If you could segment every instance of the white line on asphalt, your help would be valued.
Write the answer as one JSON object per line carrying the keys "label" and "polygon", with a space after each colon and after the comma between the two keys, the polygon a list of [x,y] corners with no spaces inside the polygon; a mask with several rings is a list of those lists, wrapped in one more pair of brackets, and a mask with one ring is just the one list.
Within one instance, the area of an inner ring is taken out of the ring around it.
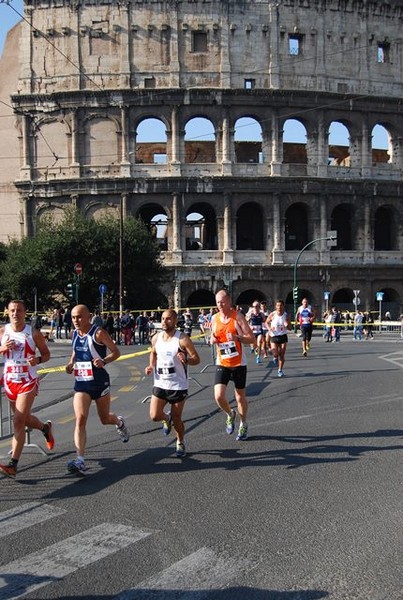
{"label": "white line on asphalt", "polygon": [[0,578],[0,600],[13,600],[60,579],[132,544],[151,534],[151,533],[125,525],[119,524],[104,523],[69,538],[60,541],[37,552],[24,556],[20,559],[7,564],[2,567]]}
{"label": "white line on asphalt", "polygon": [[0,513],[0,538],[14,533],[18,531],[61,515],[67,511],[52,506],[48,504],[41,504],[38,502],[31,502]]}
{"label": "white line on asphalt", "polygon": [[242,576],[242,570],[250,567],[250,563],[246,561],[217,555],[212,549],[202,548],[175,563],[160,573],[142,582],[135,587],[121,593],[113,600],[149,600],[155,597],[151,590],[175,590],[175,600],[181,600],[194,597],[193,593],[189,594],[189,591],[197,591],[197,600],[202,600],[210,594],[212,589],[222,589],[231,582]]}

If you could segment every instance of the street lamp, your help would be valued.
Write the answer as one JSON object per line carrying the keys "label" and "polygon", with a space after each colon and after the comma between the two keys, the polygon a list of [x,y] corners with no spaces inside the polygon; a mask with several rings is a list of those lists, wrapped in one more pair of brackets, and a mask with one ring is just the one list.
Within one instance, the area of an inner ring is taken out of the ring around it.
{"label": "street lamp", "polygon": [[124,290],[123,287],[123,239],[124,235],[123,216],[123,193],[120,198],[120,211],[119,218],[120,222],[119,235],[119,305],[120,317],[123,313],[124,308],[123,305]]}
{"label": "street lamp", "polygon": [[298,297],[297,276],[297,269],[299,261],[301,256],[305,250],[316,242],[326,240],[334,243],[332,245],[337,245],[337,232],[333,232],[328,232],[328,235],[325,237],[316,238],[304,246],[299,253],[295,262],[294,267],[293,292],[294,314],[294,332],[298,331],[297,330],[297,318],[296,320],[297,312]]}

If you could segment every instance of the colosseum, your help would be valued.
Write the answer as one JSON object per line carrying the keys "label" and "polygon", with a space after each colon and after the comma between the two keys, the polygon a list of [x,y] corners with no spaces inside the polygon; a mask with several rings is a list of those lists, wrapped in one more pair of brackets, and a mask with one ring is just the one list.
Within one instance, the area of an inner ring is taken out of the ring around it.
{"label": "colosseum", "polygon": [[[380,291],[383,295],[383,308],[397,318],[402,310],[402,201],[403,137],[402,102],[403,45],[399,42],[403,25],[403,0],[116,0],[27,0],[22,21],[9,32],[0,64],[1,119],[0,238],[35,235],[35,224],[45,213],[57,215],[72,203],[90,218],[108,211],[142,218],[157,236],[164,263],[173,275],[163,291],[168,301],[178,306],[212,305],[217,288],[227,286],[236,304],[247,304],[256,298],[272,303],[279,296],[292,306],[294,284],[321,313],[329,302],[353,311],[355,299],[362,308],[377,310]],[[378,130],[385,136],[384,148],[374,142]],[[333,141],[335,130],[343,132],[345,142]],[[296,130],[303,136],[293,140]]]}

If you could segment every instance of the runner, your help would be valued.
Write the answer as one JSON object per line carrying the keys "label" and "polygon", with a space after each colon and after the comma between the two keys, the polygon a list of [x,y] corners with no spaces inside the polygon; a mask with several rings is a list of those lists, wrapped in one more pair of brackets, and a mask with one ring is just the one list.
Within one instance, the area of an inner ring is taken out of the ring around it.
{"label": "runner", "polygon": [[259,364],[261,363],[261,357],[262,351],[264,354],[264,347],[265,339],[263,333],[263,326],[265,322],[265,316],[261,309],[260,303],[257,300],[252,303],[252,309],[248,312],[247,316],[247,320],[250,326],[255,337],[255,343],[256,363]]}
{"label": "runner", "polygon": [[[189,335],[177,330],[178,317],[176,311],[169,309],[162,313],[161,326],[162,330],[152,338],[152,348],[150,354],[149,364],[145,369],[145,374],[150,375],[154,372],[154,385],[152,391],[150,407],[150,417],[153,421],[162,422],[163,434],[169,435],[173,423],[176,433],[176,457],[183,458],[186,454],[184,438],[185,428],[182,418],[182,414],[186,398],[188,394],[188,382],[187,365],[196,365],[200,363],[200,358]],[[171,406],[169,412],[164,412],[164,408],[168,402]]]}
{"label": "runner", "polygon": [[[26,306],[22,300],[12,300],[8,306],[10,322],[0,329],[0,338],[1,342],[0,351],[5,357],[3,376],[4,387],[12,409],[14,434],[12,441],[12,449],[11,458],[8,464],[0,464],[0,471],[11,478],[16,478],[18,464],[24,445],[26,428],[40,430],[44,435],[48,449],[52,450],[54,446],[51,420],[44,423],[31,413],[31,409],[39,388],[39,380],[37,374],[37,366],[48,361],[51,356],[44,337],[38,329],[34,329],[26,323]],[[40,355],[35,354],[37,349]]]}
{"label": "runner", "polygon": [[297,310],[296,318],[300,325],[301,332],[302,336],[302,342],[303,356],[307,358],[307,353],[309,349],[312,336],[314,316],[314,312],[308,302],[308,298],[303,298],[301,306]]}
{"label": "runner", "polygon": [[248,405],[245,392],[247,371],[247,362],[245,353],[242,348],[242,344],[249,345],[255,343],[255,337],[243,313],[234,309],[231,303],[231,298],[226,290],[221,290],[216,293],[216,301],[219,312],[213,316],[212,323],[211,344],[217,344],[216,372],[215,376],[214,389],[215,400],[220,408],[227,414],[226,427],[226,433],[232,434],[235,427],[236,411],[231,408],[226,396],[228,382],[232,379],[235,387],[235,397],[239,414],[241,419],[237,437],[237,441],[243,441],[247,439],[248,429],[247,419]]}
{"label": "runner", "polygon": [[291,329],[291,324],[288,315],[285,311],[284,300],[277,300],[275,311],[270,313],[266,321],[270,334],[270,340],[273,357],[273,362],[274,366],[278,366],[278,377],[283,377],[284,375],[283,369],[285,360],[285,354],[288,341],[287,331]]}
{"label": "runner", "polygon": [[99,418],[103,425],[115,425],[120,438],[123,443],[129,441],[129,434],[123,417],[110,412],[110,382],[109,375],[104,367],[120,356],[120,351],[106,330],[91,324],[91,315],[86,305],[77,305],[72,310],[72,319],[75,330],[72,338],[73,351],[69,362],[66,366],[66,372],[70,374],[74,372],[75,379],[73,404],[76,420],[74,439],[77,455],[76,459],[70,460],[67,465],[68,471],[81,476],[85,475],[86,467],[84,457],[86,442],[86,425],[92,400],[95,400]]}

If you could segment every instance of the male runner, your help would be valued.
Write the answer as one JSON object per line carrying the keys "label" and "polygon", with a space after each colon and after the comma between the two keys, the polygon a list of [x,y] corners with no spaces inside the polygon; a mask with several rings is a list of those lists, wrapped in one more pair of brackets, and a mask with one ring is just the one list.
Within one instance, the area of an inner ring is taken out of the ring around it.
{"label": "male runner", "polygon": [[[183,410],[188,391],[188,382],[187,365],[196,365],[200,363],[200,358],[189,335],[177,330],[177,323],[178,319],[176,311],[171,308],[163,312],[161,320],[161,331],[153,336],[149,364],[145,369],[146,376],[154,373],[154,385],[152,391],[150,407],[150,418],[154,421],[162,422],[163,434],[169,435],[173,423],[176,433],[176,455],[179,459],[186,455],[184,439],[185,428],[182,419]],[[167,403],[171,404],[169,413],[164,412],[164,408]]]}
{"label": "male runner", "polygon": [[39,383],[36,366],[49,360],[50,354],[46,341],[40,330],[31,328],[26,322],[26,306],[22,300],[12,300],[8,306],[10,322],[0,329],[0,351],[5,357],[3,376],[4,387],[12,409],[14,433],[12,443],[12,451],[11,458],[8,464],[0,464],[0,471],[11,478],[16,478],[18,462],[24,446],[26,429],[39,429],[44,435],[48,449],[53,449],[54,445],[51,420],[44,423],[31,413],[33,402],[38,393]]}
{"label": "male runner", "polygon": [[237,310],[232,307],[230,296],[226,290],[221,290],[216,293],[216,303],[219,311],[212,318],[211,344],[217,344],[216,375],[215,373],[214,391],[215,399],[220,408],[227,414],[226,427],[226,432],[232,435],[235,425],[236,411],[230,407],[226,394],[228,382],[232,379],[235,387],[235,396],[239,414],[241,419],[237,437],[237,441],[243,441],[247,439],[248,430],[247,417],[248,405],[245,390],[246,386],[247,364],[246,355],[243,349],[242,344],[250,345],[255,343],[255,336],[242,312]]}
{"label": "male runner", "polygon": [[106,330],[91,323],[91,315],[86,305],[77,305],[72,310],[72,320],[75,330],[73,334],[73,351],[69,362],[66,366],[66,372],[70,374],[74,372],[75,379],[73,404],[76,420],[74,439],[77,455],[76,459],[68,461],[67,470],[79,476],[85,475],[86,467],[84,459],[84,455],[86,444],[86,428],[91,402],[95,401],[99,418],[103,425],[115,425],[120,438],[123,443],[129,441],[129,434],[123,417],[110,412],[110,377],[104,367],[120,356],[120,351]]}

